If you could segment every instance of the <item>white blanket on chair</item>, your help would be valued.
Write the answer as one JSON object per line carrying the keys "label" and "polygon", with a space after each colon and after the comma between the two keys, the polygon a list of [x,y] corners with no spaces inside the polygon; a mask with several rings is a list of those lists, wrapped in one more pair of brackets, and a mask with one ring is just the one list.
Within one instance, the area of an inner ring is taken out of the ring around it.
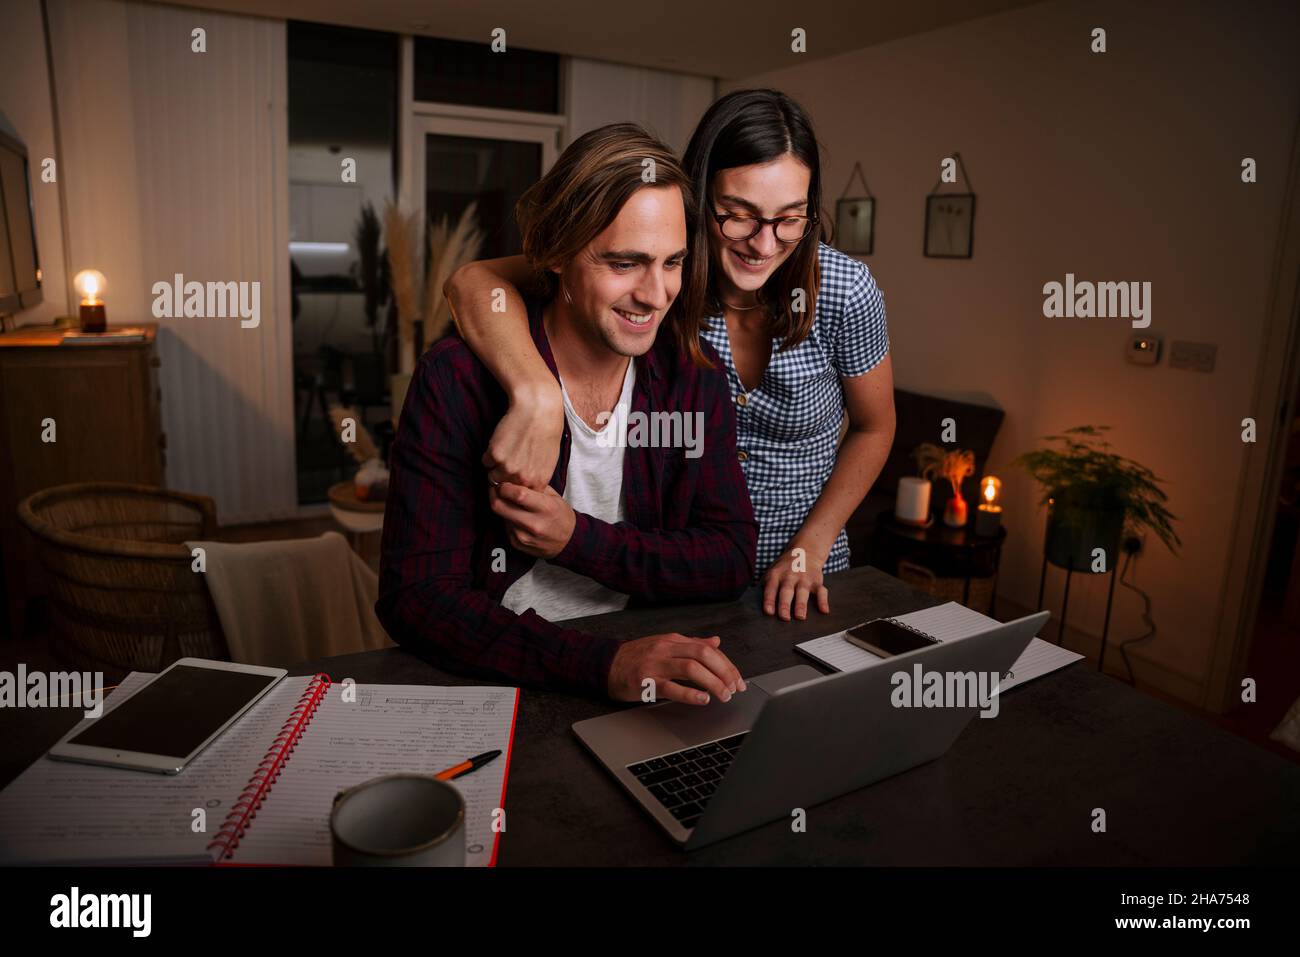
{"label": "white blanket on chair", "polygon": [[351,549],[338,532],[326,532],[317,538],[244,543],[205,541],[186,542],[187,547],[205,549],[206,581],[213,598],[233,662],[285,667],[307,660],[393,646],[374,613],[378,577]]}

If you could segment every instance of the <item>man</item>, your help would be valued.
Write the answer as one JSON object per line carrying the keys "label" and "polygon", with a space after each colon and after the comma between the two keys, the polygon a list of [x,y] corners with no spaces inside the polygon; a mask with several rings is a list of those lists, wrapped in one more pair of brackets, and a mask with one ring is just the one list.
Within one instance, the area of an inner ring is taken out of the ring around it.
{"label": "man", "polygon": [[[439,342],[420,360],[411,382],[395,441],[382,547],[378,616],[396,642],[442,667],[487,678],[640,700],[648,678],[657,698],[704,705],[712,694],[725,701],[746,685],[713,636],[704,640],[670,633],[621,642],[565,628],[556,621],[623,608],[624,604],[734,599],[753,576],[757,530],[735,449],[735,424],[726,381],[712,352],[695,361],[668,335],[655,335],[681,287],[687,240],[688,179],[669,149],[637,127],[623,123],[592,131],[571,144],[548,173],[522,197],[517,210],[525,255],[538,276],[540,294],[528,302],[532,335],[540,353],[562,384],[567,422],[555,474],[544,492],[490,481],[480,457],[510,402],[495,380],[458,337]],[[704,447],[688,450],[622,440],[605,432],[639,413],[702,417]]]}

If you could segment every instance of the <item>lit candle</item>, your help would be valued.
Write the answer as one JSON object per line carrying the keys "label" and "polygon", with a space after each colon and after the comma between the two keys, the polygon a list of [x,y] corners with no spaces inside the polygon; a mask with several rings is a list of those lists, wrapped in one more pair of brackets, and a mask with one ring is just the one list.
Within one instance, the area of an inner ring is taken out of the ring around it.
{"label": "lit candle", "polygon": [[915,477],[900,477],[895,509],[896,519],[901,522],[914,525],[925,525],[929,521],[931,482],[927,479]]}
{"label": "lit candle", "polygon": [[981,480],[981,495],[983,500],[978,506],[975,524],[975,531],[977,535],[986,536],[993,536],[997,534],[1001,524],[1002,507],[998,503],[1002,483],[995,476],[987,476]]}
{"label": "lit candle", "polygon": [[103,332],[106,328],[106,313],[104,303],[100,297],[106,288],[106,281],[102,273],[95,270],[83,270],[77,274],[74,280],[74,286],[82,297],[79,310],[80,324],[83,332]]}

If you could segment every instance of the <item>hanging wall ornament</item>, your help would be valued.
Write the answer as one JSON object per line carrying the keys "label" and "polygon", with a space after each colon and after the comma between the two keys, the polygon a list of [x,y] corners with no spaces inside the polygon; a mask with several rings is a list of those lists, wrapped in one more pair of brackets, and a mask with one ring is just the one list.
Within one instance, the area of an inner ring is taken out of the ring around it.
{"label": "hanging wall ornament", "polygon": [[[871,255],[874,245],[874,223],[875,201],[866,182],[860,163],[856,161],[845,189],[836,206],[836,221],[835,232],[836,246],[840,251],[852,255]],[[849,196],[855,176],[862,182],[864,196]]]}
{"label": "hanging wall ornament", "polygon": [[954,151],[950,159],[960,171],[968,192],[939,193],[944,181],[942,171],[939,181],[927,197],[924,237],[924,256],[938,258],[971,258],[973,247],[973,222],[975,210],[975,195],[960,153]]}

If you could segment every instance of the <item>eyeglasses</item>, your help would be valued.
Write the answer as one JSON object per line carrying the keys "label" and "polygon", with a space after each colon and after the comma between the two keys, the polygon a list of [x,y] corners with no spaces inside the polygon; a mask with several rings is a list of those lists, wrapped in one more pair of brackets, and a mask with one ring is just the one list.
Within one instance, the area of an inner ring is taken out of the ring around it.
{"label": "eyeglasses", "polygon": [[768,224],[772,224],[775,238],[785,244],[797,243],[806,236],[816,221],[814,217],[802,216],[790,216],[767,219],[755,216],[713,213],[714,218],[719,224],[723,236],[730,240],[746,240],[754,237]]}

